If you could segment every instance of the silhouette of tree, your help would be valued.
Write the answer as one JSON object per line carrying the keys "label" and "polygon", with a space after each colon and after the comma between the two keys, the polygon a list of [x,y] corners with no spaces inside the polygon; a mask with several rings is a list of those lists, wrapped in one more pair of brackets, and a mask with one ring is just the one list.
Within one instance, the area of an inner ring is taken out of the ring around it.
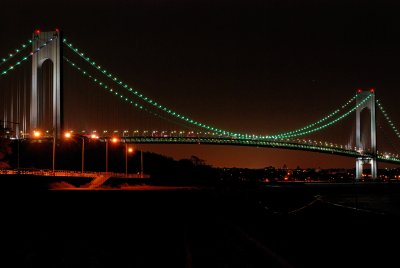
{"label": "silhouette of tree", "polygon": [[203,166],[205,165],[205,161],[194,155],[193,154],[190,158],[190,160],[193,164],[195,166]]}

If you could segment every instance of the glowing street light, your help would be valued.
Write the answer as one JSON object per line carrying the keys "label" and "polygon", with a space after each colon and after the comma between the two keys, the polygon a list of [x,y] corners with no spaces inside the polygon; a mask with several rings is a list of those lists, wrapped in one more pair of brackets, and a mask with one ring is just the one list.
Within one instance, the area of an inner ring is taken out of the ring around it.
{"label": "glowing street light", "polygon": [[132,147],[128,147],[128,143],[125,143],[125,175],[127,178],[128,172],[128,153],[132,153],[134,151]]}
{"label": "glowing street light", "polygon": [[[55,169],[55,155],[56,143],[56,139],[55,134],[53,129],[52,146],[52,170],[54,175]],[[37,139],[42,137],[42,132],[39,130],[35,129],[33,132],[33,136],[36,140]]]}
{"label": "glowing street light", "polygon": [[34,138],[40,138],[42,134],[41,133],[39,130],[34,130],[33,133]]}
{"label": "glowing street light", "polygon": [[[77,134],[74,134],[76,136],[80,138],[81,138],[82,142],[82,146],[81,161],[81,173],[84,173],[84,156],[85,140],[85,136]],[[72,138],[73,135],[73,133],[69,131],[70,132],[66,132],[64,135],[65,138],[68,139]]]}
{"label": "glowing street light", "polygon": [[[120,140],[116,137],[113,137],[109,139],[107,138],[105,138],[106,148],[106,173],[108,173],[108,152],[109,140],[114,144],[118,143],[119,141]],[[106,133],[106,131],[103,132]]]}

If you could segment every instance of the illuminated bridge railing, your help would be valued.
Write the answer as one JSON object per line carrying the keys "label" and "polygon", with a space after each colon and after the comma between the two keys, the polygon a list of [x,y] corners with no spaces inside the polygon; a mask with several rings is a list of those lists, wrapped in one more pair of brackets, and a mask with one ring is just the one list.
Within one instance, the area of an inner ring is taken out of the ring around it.
{"label": "illuminated bridge railing", "polygon": [[0,174],[7,175],[25,175],[44,176],[67,177],[78,177],[95,178],[101,176],[105,176],[115,178],[147,178],[151,177],[147,174],[138,174],[140,173],[129,174],[113,172],[92,172],[88,171],[82,173],[81,171],[59,170],[54,171],[46,169],[0,169]]}
{"label": "illuminated bridge railing", "polygon": [[[291,139],[287,138],[283,139],[261,139],[241,138],[214,136],[198,136],[188,131],[184,136],[179,134],[175,136],[166,134],[162,135],[154,135],[155,131],[144,136],[139,136],[115,135],[117,134],[99,136],[95,135],[95,138],[102,142],[115,139],[119,142],[143,144],[197,144],[220,145],[245,146],[254,147],[274,148],[281,149],[298,150],[339,155],[351,157],[363,157],[370,158],[374,156],[355,147],[340,145],[332,143],[306,139]],[[382,162],[400,164],[400,159],[399,154],[384,153],[378,152],[377,159]],[[40,140],[45,140],[48,142],[52,142],[52,136],[44,136]],[[91,140],[93,134],[82,133],[81,135]],[[32,138],[26,140],[37,141],[39,140]]]}
{"label": "illuminated bridge railing", "polygon": [[[161,131],[143,131],[141,137],[138,132],[134,133],[139,135],[128,136],[129,132],[122,132],[122,136],[120,132],[106,133],[106,135],[97,136],[92,133],[84,132],[80,132],[80,135],[90,139],[95,138],[102,142],[115,139],[119,142],[146,144],[198,144],[221,145],[243,146],[256,147],[272,148],[307,151],[346,156],[351,157],[362,157],[371,158],[373,156],[367,152],[363,152],[360,148],[326,142],[307,139],[292,138],[270,139],[263,139],[241,138],[217,136],[205,134],[204,136],[198,135],[200,133],[190,132],[183,133],[175,131],[168,133]],[[378,152],[377,159],[382,162],[400,164],[400,159],[399,154],[385,153]],[[41,139],[29,138],[24,139],[34,141],[42,141],[53,142],[52,136],[48,135],[43,135]]]}
{"label": "illuminated bridge railing", "polygon": [[122,140],[128,143],[149,143],[182,144],[199,144],[222,145],[249,146],[258,147],[277,148],[299,150],[313,151],[331,153],[342,155],[353,156],[357,157],[361,154],[355,150],[350,150],[343,147],[331,146],[323,146],[312,144],[300,143],[284,141],[272,140],[263,140],[224,138],[196,137],[123,137]]}
{"label": "illuminated bridge railing", "polygon": [[[198,144],[221,145],[247,146],[254,147],[275,148],[307,151],[325,153],[353,157],[371,157],[371,155],[367,153],[362,153],[356,148],[349,148],[345,146],[340,146],[333,144],[324,144],[322,145],[314,141],[306,141],[303,143],[296,142],[293,140],[289,141],[285,140],[269,140],[222,138],[198,137],[123,137],[122,140],[127,143],[157,144]],[[381,161],[391,163],[400,163],[400,159],[397,155],[379,154],[377,158]]]}

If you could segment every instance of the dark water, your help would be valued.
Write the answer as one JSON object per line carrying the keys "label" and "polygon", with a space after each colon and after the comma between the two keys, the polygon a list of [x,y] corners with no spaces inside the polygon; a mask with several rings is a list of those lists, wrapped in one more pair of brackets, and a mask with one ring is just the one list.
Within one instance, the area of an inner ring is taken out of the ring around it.
{"label": "dark water", "polygon": [[399,191],[397,186],[360,187],[346,186],[309,186],[294,185],[289,187],[261,187],[195,188],[188,190],[110,191],[62,191],[2,189],[1,197],[2,209],[2,267],[302,267],[398,267],[397,246],[400,236],[397,214]]}

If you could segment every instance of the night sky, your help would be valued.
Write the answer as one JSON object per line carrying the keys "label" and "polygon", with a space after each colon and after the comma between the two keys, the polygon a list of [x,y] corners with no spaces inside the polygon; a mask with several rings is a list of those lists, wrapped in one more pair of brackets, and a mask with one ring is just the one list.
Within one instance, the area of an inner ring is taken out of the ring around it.
{"label": "night sky", "polygon": [[[132,86],[166,106],[201,122],[236,132],[269,134],[296,129],[319,119],[333,111],[353,96],[358,88],[366,89],[373,88],[395,122],[400,122],[399,102],[400,89],[400,5],[387,1],[378,1],[374,4],[366,4],[362,1],[292,1],[250,1],[208,1],[127,0],[95,1],[38,1],[6,0],[1,3],[0,31],[1,35],[0,54],[5,54],[29,38],[35,29],[50,30],[59,27],[68,39],[88,53],[91,57]],[[142,149],[158,152],[178,159],[197,155],[213,166],[228,167],[259,167],[272,166],[280,167],[285,164],[289,167],[354,167],[354,159],[313,153],[258,148],[181,145],[145,146],[139,145]],[[343,124],[323,133],[317,138],[345,144],[353,131],[350,125]]]}

